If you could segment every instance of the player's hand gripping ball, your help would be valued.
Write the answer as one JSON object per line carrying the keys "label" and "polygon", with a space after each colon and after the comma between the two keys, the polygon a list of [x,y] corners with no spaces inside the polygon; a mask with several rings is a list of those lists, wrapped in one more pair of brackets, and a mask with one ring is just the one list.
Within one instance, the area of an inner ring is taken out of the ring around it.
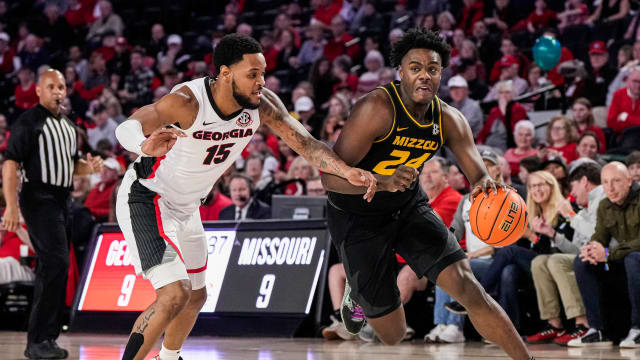
{"label": "player's hand gripping ball", "polygon": [[488,197],[481,194],[475,197],[471,206],[469,213],[470,225],[473,233],[481,240],[487,244],[496,247],[504,247],[512,244],[522,237],[527,227],[528,221],[528,214],[525,201],[512,189],[508,188],[504,189],[498,187],[497,192],[489,191]]}

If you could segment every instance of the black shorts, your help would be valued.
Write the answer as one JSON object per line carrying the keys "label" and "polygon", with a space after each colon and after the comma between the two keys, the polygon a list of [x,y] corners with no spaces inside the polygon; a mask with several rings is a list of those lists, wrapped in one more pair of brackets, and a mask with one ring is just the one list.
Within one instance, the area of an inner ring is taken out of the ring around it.
{"label": "black shorts", "polygon": [[333,243],[337,249],[344,266],[347,278],[351,287],[351,297],[362,306],[365,315],[370,318],[381,317],[397,309],[401,304],[397,281],[396,253],[403,257],[418,277],[426,276],[430,280],[435,282],[440,272],[448,266],[467,257],[455,238],[429,204],[427,198],[422,191],[418,191],[415,197],[399,210],[389,214],[367,216],[350,213],[330,205],[328,209],[328,221]]}

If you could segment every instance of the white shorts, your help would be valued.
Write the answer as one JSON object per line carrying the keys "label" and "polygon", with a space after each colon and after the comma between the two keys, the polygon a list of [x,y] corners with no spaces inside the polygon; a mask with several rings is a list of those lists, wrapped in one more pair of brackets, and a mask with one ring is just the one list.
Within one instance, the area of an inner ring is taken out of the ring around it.
{"label": "white shorts", "polygon": [[124,235],[136,273],[150,280],[154,288],[157,289],[176,281],[190,279],[192,291],[205,287],[207,261],[208,257],[208,247],[198,208],[187,218],[177,212],[158,194],[145,187],[137,180],[135,171],[131,168],[125,174],[117,196],[116,213],[119,225]]}

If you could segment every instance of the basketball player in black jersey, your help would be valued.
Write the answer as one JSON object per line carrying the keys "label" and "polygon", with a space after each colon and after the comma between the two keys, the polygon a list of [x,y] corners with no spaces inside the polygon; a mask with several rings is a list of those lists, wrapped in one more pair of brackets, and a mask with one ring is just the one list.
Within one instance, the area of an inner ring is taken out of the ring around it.
{"label": "basketball player in black jersey", "polygon": [[509,319],[497,303],[487,295],[474,277],[465,254],[439,217],[434,212],[416,180],[423,164],[445,145],[454,153],[467,178],[474,186],[473,197],[503,186],[490,177],[477,150],[467,121],[459,111],[443,102],[437,97],[442,71],[448,64],[451,48],[434,32],[410,29],[394,47],[391,54],[392,65],[397,68],[401,80],[375,89],[357,102],[333,150],[350,165],[371,171],[378,180],[378,191],[370,204],[363,200],[364,187],[356,187],[338,177],[324,173],[321,180],[329,192],[329,229],[345,267],[348,283],[342,312],[346,327],[357,330],[357,303],[380,339],[387,344],[396,344],[404,338],[406,325],[404,312],[396,283],[395,253],[400,254],[419,277],[426,276],[466,307],[474,325],[483,337],[499,345],[514,359],[531,359],[528,351]]}

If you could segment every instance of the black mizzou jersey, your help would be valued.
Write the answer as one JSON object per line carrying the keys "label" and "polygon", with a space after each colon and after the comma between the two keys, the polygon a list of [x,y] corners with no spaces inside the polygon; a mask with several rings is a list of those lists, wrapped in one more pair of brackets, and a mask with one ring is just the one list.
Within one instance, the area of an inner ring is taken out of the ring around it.
{"label": "black mizzou jersey", "polygon": [[[406,108],[400,96],[400,82],[397,81],[377,88],[385,92],[392,101],[394,115],[393,124],[389,133],[375,141],[366,155],[356,166],[374,173],[384,175],[392,175],[398,166],[404,165],[416,168],[420,172],[424,163],[430,159],[443,144],[442,123],[442,112],[440,100],[436,95],[426,110],[424,125],[416,121]],[[369,213],[376,214],[395,211],[412,198],[419,189],[419,181],[415,181],[412,186],[403,192],[397,192],[393,193],[384,191],[376,193],[371,203],[367,203],[361,195],[340,194],[333,192],[329,192],[329,202],[337,208],[356,213]]]}

